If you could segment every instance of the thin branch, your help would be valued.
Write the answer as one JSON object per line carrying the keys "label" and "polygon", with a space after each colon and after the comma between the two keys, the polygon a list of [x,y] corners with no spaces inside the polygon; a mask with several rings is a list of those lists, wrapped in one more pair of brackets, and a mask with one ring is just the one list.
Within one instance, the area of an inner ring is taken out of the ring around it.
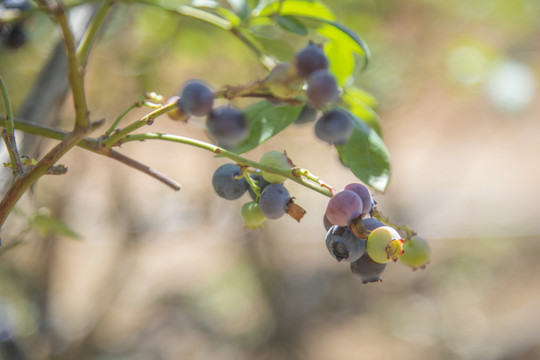
{"label": "thin branch", "polygon": [[230,159],[242,166],[248,166],[281,175],[293,181],[329,197],[332,197],[332,192],[327,188],[320,185],[297,176],[295,169],[284,169],[266,165],[247,159],[235,153],[214,145],[201,141],[185,137],[160,133],[146,133],[144,134],[134,134],[128,135],[119,142],[122,143],[133,141],[156,140],[161,140],[175,142],[184,144],[200,148]]}
{"label": "thin branch", "polygon": [[8,94],[7,88],[2,78],[0,76],[0,91],[4,100],[4,102],[6,113],[5,124],[5,128],[2,132],[2,137],[5,143],[10,159],[12,170],[13,177],[15,178],[24,172],[24,168],[23,168],[14,133],[14,122],[12,109]]}
{"label": "thin branch", "polygon": [[[121,162],[126,165],[142,172],[150,176],[155,178],[166,185],[177,191],[181,188],[179,183],[151,168],[113,150],[100,146],[100,139],[85,137],[76,144],[79,147]],[[56,140],[62,140],[69,135],[69,132],[51,127],[27,122],[20,120],[15,120],[15,128],[24,132],[45,137]]]}
{"label": "thin branch", "polygon": [[39,0],[39,3],[46,8],[59,26],[61,30],[63,38],[63,42],[66,50],[66,55],[68,67],[68,79],[71,87],[75,113],[75,128],[86,129],[90,124],[88,116],[88,110],[84,85],[83,68],[77,59],[76,48],[76,42],[68,21],[66,9],[61,1],[57,0],[52,3],[43,0]]}
{"label": "thin branch", "polygon": [[88,57],[93,44],[98,32],[102,25],[107,15],[112,8],[113,4],[113,0],[104,0],[100,7],[96,13],[93,20],[82,39],[76,52],[77,61],[81,66],[85,67],[87,63]]}
{"label": "thin branch", "polygon": [[158,180],[171,188],[176,191],[182,189],[179,183],[164,175],[155,170],[128,157],[122,154],[111,149],[104,149],[103,148],[104,152],[99,151],[98,153],[105,155],[126,165],[142,172]]}
{"label": "thin branch", "polygon": [[163,106],[148,114],[142,118],[129,125],[122,129],[114,133],[108,138],[103,141],[103,145],[108,148],[116,145],[122,139],[128,135],[132,132],[142,127],[147,125],[151,125],[156,118],[172,110],[177,107],[176,101]]}
{"label": "thin branch", "polygon": [[91,130],[90,126],[85,129],[76,129],[52,149],[34,166],[29,170],[20,176],[13,182],[0,203],[0,227],[3,225],[7,217],[15,205],[25,192],[42,176],[46,174],[49,168],[55,164],[57,160],[61,158],[65,153],[78,143]]}

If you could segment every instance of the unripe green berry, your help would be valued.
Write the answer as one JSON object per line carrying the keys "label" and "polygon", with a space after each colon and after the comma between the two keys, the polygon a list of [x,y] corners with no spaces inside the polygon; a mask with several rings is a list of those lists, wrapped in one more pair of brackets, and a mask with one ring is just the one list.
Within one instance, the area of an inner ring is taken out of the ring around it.
{"label": "unripe green berry", "polygon": [[396,230],[388,226],[384,226],[377,228],[370,233],[367,240],[366,251],[373,260],[379,263],[386,263],[392,261],[396,261],[403,252],[403,240]]}
{"label": "unripe green berry", "polygon": [[262,227],[262,225],[267,218],[261,213],[258,202],[252,201],[244,204],[241,209],[241,215],[244,221],[244,227],[252,229],[258,228]]}
{"label": "unripe green berry", "polygon": [[304,81],[297,74],[294,67],[289,63],[278,63],[271,71],[266,79],[265,78],[264,84],[273,95],[279,98],[291,98],[298,94],[302,87]]}
{"label": "unripe green berry", "polygon": [[[262,156],[259,163],[281,169],[290,169],[291,166],[287,157],[285,154],[277,151],[269,151]],[[283,183],[286,179],[286,177],[262,170],[262,175],[265,180],[271,183]]]}
{"label": "unripe green berry", "polygon": [[400,260],[403,264],[412,268],[413,270],[424,269],[429,262],[430,254],[430,249],[429,245],[426,240],[420,237],[416,236],[409,239],[405,240],[403,247],[404,253],[400,256]]}

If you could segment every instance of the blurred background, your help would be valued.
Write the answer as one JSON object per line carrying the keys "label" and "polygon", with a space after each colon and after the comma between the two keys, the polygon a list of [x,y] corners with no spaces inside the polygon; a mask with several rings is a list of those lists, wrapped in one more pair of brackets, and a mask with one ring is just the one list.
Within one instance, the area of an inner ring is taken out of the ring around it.
{"label": "blurred background", "polygon": [[[248,230],[243,228],[239,208],[248,197],[229,203],[213,193],[210,176],[225,160],[180,144],[152,142],[126,144],[119,150],[181,182],[182,190],[176,193],[152,178],[98,155],[76,148],[61,161],[70,169],[66,176],[42,178],[20,203],[4,228],[0,253],[0,338],[4,359],[394,359],[464,359],[531,360],[540,358],[540,221],[540,140],[540,99],[538,93],[540,66],[540,4],[537,0],[491,0],[327,1],[340,20],[364,38],[372,50],[372,62],[365,72],[358,73],[355,83],[375,95],[392,164],[392,179],[385,194],[374,194],[380,210],[396,224],[407,224],[431,243],[432,261],[424,271],[412,271],[398,263],[387,266],[382,282],[365,285],[351,274],[347,264],[337,263],[326,251],[322,219],[328,198],[292,183],[287,188],[307,212],[300,224],[287,217],[266,223],[264,229]],[[198,77],[217,87],[245,83],[265,75],[265,71],[245,46],[227,33],[200,21],[176,17],[147,6],[116,4],[105,33],[91,55],[86,76],[91,118],[111,121],[147,90],[170,96],[175,95],[184,81]],[[29,21],[29,43],[15,51],[0,48],[0,71],[17,112],[57,38],[53,24],[43,15]],[[307,168],[338,189],[356,179],[340,163],[333,148],[314,138],[311,124],[289,128],[246,156],[255,160],[268,150],[285,150],[297,165]],[[162,117],[148,130],[174,133],[207,141],[202,118],[183,124]],[[64,227],[57,233],[27,228],[26,218],[52,215],[77,232],[78,241]],[[59,114],[61,128],[70,129],[72,99],[67,98]],[[131,122],[148,111],[141,108],[126,117]],[[43,142],[42,152],[55,143]]]}

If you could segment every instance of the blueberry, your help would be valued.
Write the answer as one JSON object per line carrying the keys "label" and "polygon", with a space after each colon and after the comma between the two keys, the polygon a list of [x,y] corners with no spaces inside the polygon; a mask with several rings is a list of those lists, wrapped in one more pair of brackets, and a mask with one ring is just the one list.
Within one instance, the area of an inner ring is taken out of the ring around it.
{"label": "blueberry", "polygon": [[360,277],[363,283],[377,282],[382,281],[380,277],[386,267],[386,263],[379,263],[372,260],[368,253],[364,253],[359,259],[351,263],[350,266],[351,272],[356,276]]}
{"label": "blueberry", "polygon": [[206,123],[207,129],[209,134],[219,145],[227,148],[236,146],[236,145],[247,137],[248,131],[246,119],[241,111],[231,107],[225,106],[216,108],[208,115]]}
{"label": "blueberry", "polygon": [[228,200],[235,200],[242,196],[247,190],[248,185],[246,180],[242,177],[242,171],[239,165],[233,164],[224,164],[216,170],[213,176],[212,182],[215,192],[221,197]]}
{"label": "blueberry", "polygon": [[340,226],[336,225],[331,227],[326,236],[326,246],[331,255],[338,261],[352,262],[357,260],[366,252],[366,241],[356,237],[351,229],[347,226]]}
{"label": "blueberry", "polygon": [[328,69],[329,65],[328,60],[321,47],[314,44],[310,44],[298,52],[295,56],[294,62],[297,72],[300,77],[307,77],[317,70],[324,70]]}
{"label": "blueberry", "polygon": [[[347,112],[337,108],[324,113],[322,117],[318,119],[315,125],[315,133],[318,138],[330,144],[341,145],[347,142],[352,133],[354,124],[352,119]],[[369,198],[369,204],[371,201]]]}
{"label": "blueberry", "polygon": [[184,113],[195,116],[207,116],[212,110],[214,99],[214,94],[208,85],[198,80],[190,80],[184,87],[178,100],[178,104],[182,109]]}
{"label": "blueberry", "polygon": [[281,217],[286,213],[287,207],[290,197],[289,193],[285,187],[282,184],[276,183],[275,184],[271,184],[265,187],[261,194],[259,201],[259,207],[261,211],[264,216],[270,219],[276,219]]}

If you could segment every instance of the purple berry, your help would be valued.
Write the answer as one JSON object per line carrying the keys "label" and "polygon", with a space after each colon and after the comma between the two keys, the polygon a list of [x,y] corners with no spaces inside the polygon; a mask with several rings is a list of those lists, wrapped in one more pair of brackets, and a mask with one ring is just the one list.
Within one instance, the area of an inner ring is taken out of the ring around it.
{"label": "purple berry", "polygon": [[289,201],[290,197],[289,193],[285,187],[282,184],[277,183],[271,184],[265,187],[261,194],[259,201],[259,207],[263,215],[269,219],[275,219],[279,218],[285,214],[287,209],[287,205]]}
{"label": "purple berry", "polygon": [[208,115],[206,124],[209,135],[223,147],[233,147],[246,138],[248,132],[246,119],[241,111],[231,107],[225,106],[216,108]]}
{"label": "purple berry", "polygon": [[329,66],[328,60],[321,47],[314,44],[310,44],[298,52],[295,57],[294,62],[295,67],[297,72],[300,77],[307,77],[317,70],[327,70]]}
{"label": "purple berry", "polygon": [[337,108],[324,113],[322,117],[318,119],[315,125],[315,134],[319,139],[329,143],[329,144],[340,145],[344,144],[348,140],[352,133],[353,129],[353,121],[347,112]]}
{"label": "purple berry", "polygon": [[364,284],[371,282],[377,282],[382,281],[380,277],[386,267],[386,263],[381,264],[374,261],[369,256],[366,251],[359,259],[355,261],[350,264],[350,268],[352,273],[360,278]]}
{"label": "purple berry", "polygon": [[326,216],[331,223],[342,226],[348,226],[352,220],[360,216],[361,216],[363,206],[362,201],[356,193],[348,190],[337,192],[329,201],[326,211]]}
{"label": "purple berry", "polygon": [[369,190],[365,185],[358,183],[351,183],[344,187],[344,190],[349,190],[354,192],[361,198],[363,205],[363,207],[362,214],[366,214],[370,212],[372,205],[372,196]]}
{"label": "purple berry", "polygon": [[182,109],[183,112],[194,116],[207,116],[212,110],[214,99],[214,95],[210,87],[198,80],[192,80],[185,85],[181,93],[180,99],[178,100],[178,104]]}
{"label": "purple berry", "polygon": [[326,70],[317,70],[308,77],[306,95],[309,104],[317,108],[321,108],[338,100],[339,96],[339,93],[335,77]]}

